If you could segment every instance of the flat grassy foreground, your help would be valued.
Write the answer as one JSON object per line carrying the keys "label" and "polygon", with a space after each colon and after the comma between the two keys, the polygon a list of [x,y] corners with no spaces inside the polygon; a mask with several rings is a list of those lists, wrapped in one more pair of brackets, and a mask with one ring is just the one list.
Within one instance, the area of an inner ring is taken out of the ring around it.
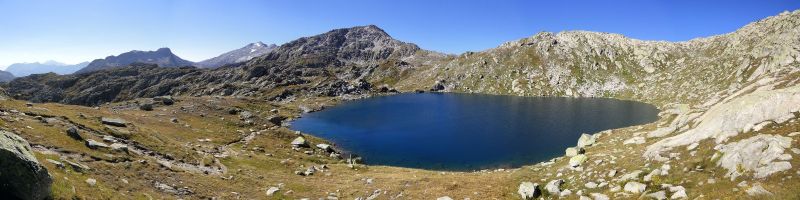
{"label": "flat grassy foreground", "polygon": [[[642,194],[632,194],[612,189],[625,184],[614,179],[636,170],[644,171],[639,178],[667,163],[671,168],[668,175],[657,176],[648,181],[646,193],[661,191],[661,184],[685,186],[689,199],[799,199],[800,173],[796,167],[759,181],[744,176],[732,181],[724,176],[725,169],[717,167],[711,157],[714,153],[712,141],[705,141],[694,155],[678,149],[679,157],[666,163],[649,162],[641,156],[646,146],[658,140],[649,138],[644,144],[622,144],[629,138],[655,129],[658,124],[668,123],[672,118],[666,117],[651,124],[604,131],[595,145],[586,148],[587,161],[577,170],[568,167],[568,158],[554,158],[553,162],[545,162],[516,169],[495,169],[476,172],[446,172],[371,165],[348,165],[345,159],[331,157],[329,153],[314,146],[327,141],[303,133],[311,147],[295,149],[289,143],[300,135],[294,131],[275,123],[276,119],[286,118],[290,120],[301,115],[301,107],[315,109],[336,104],[341,100],[330,98],[303,99],[285,103],[226,97],[178,97],[174,105],[156,105],[152,111],[141,110],[136,102],[151,101],[147,99],[89,107],[49,103],[31,104],[16,100],[0,100],[0,127],[18,134],[29,141],[36,151],[36,156],[53,177],[52,199],[317,199],[353,199],[357,198],[392,199],[433,199],[444,196],[460,199],[520,199],[517,190],[520,182],[528,181],[544,185],[552,179],[563,179],[567,182],[560,188],[571,190],[573,194],[562,199],[578,199],[578,192],[588,197],[592,193],[602,193],[614,199],[649,199]],[[72,138],[65,133],[69,127],[77,127],[84,140],[90,139],[108,144],[116,143],[127,144],[130,149],[90,148],[83,141]],[[774,125],[759,132],[742,134],[738,137],[766,134],[786,135],[800,129],[800,122],[794,120],[784,124]],[[745,191],[755,185],[760,185],[775,195],[771,196],[748,196]],[[126,128],[102,125],[100,117],[118,118],[127,121]],[[313,166],[319,169],[311,175],[296,175]],[[792,166],[800,166],[799,155],[793,154]],[[607,184],[591,189],[585,185],[590,182]],[[799,136],[795,136],[791,147],[797,147]],[[279,189],[270,195],[266,192],[273,187]],[[546,199],[560,198],[544,193]],[[611,170],[618,171],[614,177],[608,175]],[[88,183],[87,179],[96,180],[95,184]],[[65,164],[60,167],[52,160]],[[242,113],[249,112],[254,118]]]}

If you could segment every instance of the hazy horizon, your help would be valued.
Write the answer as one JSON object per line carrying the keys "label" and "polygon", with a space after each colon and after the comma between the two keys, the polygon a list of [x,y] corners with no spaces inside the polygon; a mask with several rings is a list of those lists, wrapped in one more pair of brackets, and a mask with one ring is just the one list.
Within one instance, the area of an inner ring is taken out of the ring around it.
{"label": "hazy horizon", "polygon": [[[168,46],[180,58],[196,62],[207,59],[254,42],[279,45],[297,38],[319,34],[333,29],[373,24],[379,26],[396,39],[416,44],[425,49],[454,54],[470,51],[479,51],[495,47],[505,42],[531,36],[543,31],[554,32],[580,30],[615,33],[642,40],[681,41],[731,32],[747,24],[764,18],[800,8],[800,2],[777,1],[719,2],[695,2],[691,1],[649,2],[627,1],[601,2],[535,2],[513,1],[499,3],[450,1],[432,2],[421,1],[383,2],[360,1],[349,4],[333,2],[296,1],[284,2],[245,1],[227,2],[197,1],[162,1],[112,2],[91,0],[62,2],[58,1],[44,1],[0,0],[0,27],[12,27],[0,34],[0,54],[0,68],[4,69],[14,63],[44,62],[50,60],[70,64],[75,64],[135,50],[149,51]],[[404,14],[404,10],[415,10],[417,14]]]}

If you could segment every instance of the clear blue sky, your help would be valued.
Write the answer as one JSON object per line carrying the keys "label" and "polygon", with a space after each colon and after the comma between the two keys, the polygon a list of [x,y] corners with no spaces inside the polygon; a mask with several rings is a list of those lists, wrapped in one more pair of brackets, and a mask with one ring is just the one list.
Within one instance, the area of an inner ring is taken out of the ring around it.
{"label": "clear blue sky", "polygon": [[199,61],[256,41],[281,44],[303,36],[315,35],[332,29],[371,24],[377,25],[399,40],[416,43],[423,48],[448,53],[461,53],[465,51],[478,51],[494,47],[504,42],[530,36],[542,31],[584,30],[619,33],[636,39],[678,41],[730,32],[748,23],[789,10],[800,9],[800,0],[723,1],[625,0],[601,1],[465,1],[404,0],[400,1],[366,0],[349,1],[329,0],[309,1],[305,0],[261,1],[231,0],[227,1],[181,0],[72,0],[68,1],[50,0],[0,0],[0,69],[12,63],[54,60],[70,63],[76,63],[134,50],[154,50],[160,47],[170,47],[178,55],[188,60]]}

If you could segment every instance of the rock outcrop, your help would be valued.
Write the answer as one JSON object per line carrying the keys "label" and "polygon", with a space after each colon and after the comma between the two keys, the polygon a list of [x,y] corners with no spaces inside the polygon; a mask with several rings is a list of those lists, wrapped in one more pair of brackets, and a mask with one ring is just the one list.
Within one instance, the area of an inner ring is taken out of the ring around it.
{"label": "rock outcrop", "polygon": [[758,135],[746,139],[721,146],[719,150],[721,156],[717,162],[719,166],[727,169],[726,177],[728,176],[733,180],[747,172],[753,172],[753,177],[759,179],[764,178],[774,173],[791,169],[792,165],[787,160],[792,159],[792,156],[784,151],[791,147],[792,139],[788,137],[773,135]]}
{"label": "rock outcrop", "polygon": [[45,167],[40,164],[34,155],[27,141],[13,133],[5,131],[0,131],[0,169],[2,169],[2,173],[0,173],[0,196],[9,197],[14,197],[26,200],[35,200],[44,199],[49,196],[52,179]]}

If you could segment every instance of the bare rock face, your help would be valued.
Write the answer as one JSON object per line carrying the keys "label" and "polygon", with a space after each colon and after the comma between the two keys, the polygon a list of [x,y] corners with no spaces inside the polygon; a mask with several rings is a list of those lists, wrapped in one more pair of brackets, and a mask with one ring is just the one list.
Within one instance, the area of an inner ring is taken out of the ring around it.
{"label": "bare rock face", "polygon": [[664,139],[653,144],[648,147],[644,155],[647,158],[659,160],[666,160],[660,154],[673,148],[679,146],[688,145],[706,139],[714,139],[716,143],[721,143],[725,141],[729,138],[737,135],[741,132],[749,131],[754,125],[766,121],[781,121],[795,116],[791,113],[800,111],[800,85],[786,88],[774,90],[758,91],[733,99],[727,102],[716,105],[712,107],[696,120],[700,121],[694,128],[675,136]]}
{"label": "bare rock face", "polygon": [[30,146],[27,141],[13,133],[4,131],[0,131],[0,168],[2,172],[0,175],[0,196],[7,197],[14,197],[26,200],[34,200],[45,199],[50,193],[50,187],[52,183],[52,179],[46,169],[35,158]]}
{"label": "bare rock face", "polygon": [[786,160],[791,159],[791,155],[784,153],[785,149],[790,148],[792,140],[791,138],[777,135],[758,135],[739,141],[724,145],[720,149],[722,156],[717,162],[718,166],[722,167],[728,170],[725,176],[731,176],[731,181],[747,172],[753,172],[754,178],[764,178],[774,173],[791,169],[791,164]]}

